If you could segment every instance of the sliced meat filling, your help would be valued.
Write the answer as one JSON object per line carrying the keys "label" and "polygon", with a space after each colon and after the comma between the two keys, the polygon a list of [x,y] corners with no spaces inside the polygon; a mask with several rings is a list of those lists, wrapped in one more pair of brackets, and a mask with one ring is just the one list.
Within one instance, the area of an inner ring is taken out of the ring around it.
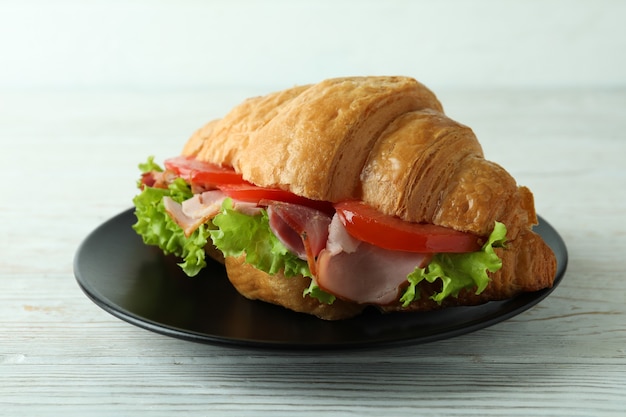
{"label": "sliced meat filling", "polygon": [[387,305],[397,300],[401,289],[407,281],[407,275],[414,271],[416,267],[424,266],[430,260],[430,255],[418,253],[386,250],[367,243],[356,240],[348,234],[337,215],[332,218],[327,247],[319,253],[317,265],[317,284],[325,291],[333,294],[342,299],[364,304]]}
{"label": "sliced meat filling", "polygon": [[174,200],[167,196],[163,198],[164,207],[169,216],[183,229],[184,235],[188,237],[200,226],[219,213],[222,203],[226,197],[221,191],[214,190],[204,192],[200,194],[196,194],[191,198],[180,203],[175,202]]}
{"label": "sliced meat filling", "polygon": [[331,217],[321,211],[305,206],[282,202],[270,202],[267,207],[270,227],[275,236],[293,253],[301,259],[306,260],[312,273],[316,275],[316,260],[319,253],[325,248],[328,238]]}

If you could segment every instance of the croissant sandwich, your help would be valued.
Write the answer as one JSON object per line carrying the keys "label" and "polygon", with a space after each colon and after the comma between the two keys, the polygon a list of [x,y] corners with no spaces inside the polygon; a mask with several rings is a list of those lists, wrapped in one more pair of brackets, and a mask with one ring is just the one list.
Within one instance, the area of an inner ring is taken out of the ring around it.
{"label": "croissant sandwich", "polygon": [[210,122],[191,135],[180,155],[166,160],[162,169],[151,156],[141,167],[140,192],[134,199],[137,222],[133,227],[147,244],[159,246],[165,253],[179,257],[185,274],[195,276],[206,264],[206,256],[223,261],[231,284],[243,295],[329,320],[345,319],[357,315],[369,305],[386,312],[430,310],[459,305],[475,305],[553,286],[557,262],[550,248],[531,228],[537,221],[532,193],[518,184],[502,167],[485,159],[480,145],[471,129],[448,118],[434,93],[411,77],[340,77],[248,99],[222,118]]}

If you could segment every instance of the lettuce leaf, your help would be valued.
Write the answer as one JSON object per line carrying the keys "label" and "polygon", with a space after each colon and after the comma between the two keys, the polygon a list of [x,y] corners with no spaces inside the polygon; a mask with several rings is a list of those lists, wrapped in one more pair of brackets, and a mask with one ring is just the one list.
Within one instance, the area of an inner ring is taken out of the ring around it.
{"label": "lettuce leaf", "polygon": [[314,279],[312,279],[309,287],[303,291],[303,296],[309,296],[318,300],[323,303],[331,305],[337,298],[333,295],[324,291],[319,287]]}
{"label": "lettuce leaf", "polygon": [[149,156],[146,162],[144,163],[139,163],[138,167],[142,174],[144,174],[152,171],[163,172],[163,168],[161,168],[158,164],[154,162],[154,156]]}
{"label": "lettuce leaf", "polygon": [[[313,277],[306,261],[299,258],[288,250],[271,231],[269,224],[269,220],[266,210],[261,210],[260,215],[252,216],[238,212],[233,209],[232,199],[228,198],[223,202],[221,212],[213,219],[213,223],[217,228],[210,231],[210,235],[214,245],[223,252],[225,256],[231,256],[238,257],[245,254],[245,261],[260,270],[272,275],[282,270],[285,277],[289,278],[299,274],[308,277]],[[309,295],[323,302],[330,304],[334,301],[334,296],[324,292],[313,282],[303,295]]]}
{"label": "lettuce leaf", "polygon": [[[168,196],[179,203],[193,196],[189,186],[183,179],[179,178],[170,184],[168,189],[156,188],[145,186],[140,194],[134,197],[133,202],[135,206],[135,215],[138,221],[131,227],[142,237],[144,244],[157,246],[166,254],[172,254],[184,260],[179,265],[188,276],[196,276],[206,265],[204,248],[209,237],[209,229],[207,224],[201,225],[188,239],[184,234],[183,230],[172,220],[165,210],[162,197]],[[139,165],[143,172],[161,169],[149,158],[147,163]]]}
{"label": "lettuce leaf", "polygon": [[494,247],[505,247],[506,225],[497,221],[494,228],[487,241],[479,251],[470,253],[454,254],[441,253],[435,255],[429,264],[424,268],[416,268],[407,278],[410,283],[400,300],[405,308],[413,301],[420,298],[420,294],[417,285],[424,280],[430,283],[435,282],[438,278],[442,283],[442,288],[440,292],[433,294],[430,298],[439,303],[449,296],[457,296],[462,289],[469,289],[476,288],[476,294],[480,294],[486,287],[490,280],[486,271],[497,272],[502,266],[502,262],[495,252]]}

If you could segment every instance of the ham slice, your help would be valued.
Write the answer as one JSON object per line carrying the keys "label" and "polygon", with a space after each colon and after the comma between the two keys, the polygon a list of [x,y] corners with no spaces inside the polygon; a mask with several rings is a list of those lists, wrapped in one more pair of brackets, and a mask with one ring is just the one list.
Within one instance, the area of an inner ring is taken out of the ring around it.
{"label": "ham slice", "polygon": [[397,300],[400,290],[407,281],[407,275],[428,262],[430,255],[417,253],[387,250],[352,238],[347,232],[336,214],[332,220],[329,230],[328,242],[325,249],[320,252],[317,262],[317,272],[316,281],[320,288],[342,299],[364,304],[387,305]]}
{"label": "ham slice", "polygon": [[315,275],[316,267],[316,259],[319,253],[325,248],[329,232],[329,226],[331,222],[331,217],[324,212],[305,206],[283,202],[270,202],[267,207],[270,228],[276,237],[293,253],[297,255],[300,259],[307,260],[311,272]]}
{"label": "ham slice", "polygon": [[196,194],[191,198],[182,202],[182,210],[184,214],[192,218],[204,218],[206,222],[208,218],[214,217],[220,210],[223,200],[224,202],[225,197],[224,193],[218,190],[213,190],[211,191],[207,191],[200,194]]}
{"label": "ham slice", "polygon": [[226,197],[220,190],[213,190],[204,192],[200,194],[196,194],[191,198],[180,203],[175,202],[174,200],[167,196],[163,198],[164,207],[169,216],[181,227],[186,237],[188,237],[200,226],[219,213],[222,203]]}
{"label": "ham slice", "polygon": [[143,174],[141,180],[142,187],[147,186],[155,188],[168,188],[168,185],[176,179],[177,175],[173,172],[169,170],[162,171],[164,172],[156,171],[150,171]]}

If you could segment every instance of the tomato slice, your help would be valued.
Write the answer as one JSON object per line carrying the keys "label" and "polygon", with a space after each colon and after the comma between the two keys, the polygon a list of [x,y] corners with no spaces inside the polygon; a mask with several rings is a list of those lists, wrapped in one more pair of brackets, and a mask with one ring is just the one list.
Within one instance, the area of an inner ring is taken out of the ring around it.
{"label": "tomato slice", "polygon": [[237,173],[233,170],[225,168],[219,167],[210,171],[198,171],[191,174],[191,183],[205,186],[218,186],[222,184],[243,184],[247,183],[243,178],[241,174]]}
{"label": "tomato slice", "polygon": [[461,253],[477,251],[481,248],[481,240],[479,236],[432,224],[414,223],[406,222],[397,217],[386,215],[360,201],[345,201],[334,205],[336,211],[349,234],[358,239],[382,248],[393,250],[423,253]]}
{"label": "tomato slice", "polygon": [[259,187],[249,183],[245,184],[227,184],[218,186],[227,196],[240,201],[257,203],[264,206],[263,201],[278,201],[301,205],[316,209],[330,214],[334,213],[334,209],[332,203],[310,199],[295,194],[289,191],[275,188],[269,188]]}
{"label": "tomato slice", "polygon": [[247,182],[243,179],[242,175],[236,172],[231,168],[225,167],[215,164],[198,160],[192,157],[188,157],[178,156],[164,161],[164,164],[167,169],[172,171],[192,184],[203,186],[208,188],[212,187],[216,187],[223,184],[246,184]]}
{"label": "tomato slice", "polygon": [[322,201],[312,200],[281,189],[259,187],[243,179],[242,175],[230,168],[198,160],[192,157],[177,156],[164,161],[165,168],[172,171],[193,185],[198,185],[208,188],[217,188],[221,190],[228,196],[239,201],[250,202],[263,205],[261,201],[278,201],[307,206],[331,214],[335,212],[331,203]]}

